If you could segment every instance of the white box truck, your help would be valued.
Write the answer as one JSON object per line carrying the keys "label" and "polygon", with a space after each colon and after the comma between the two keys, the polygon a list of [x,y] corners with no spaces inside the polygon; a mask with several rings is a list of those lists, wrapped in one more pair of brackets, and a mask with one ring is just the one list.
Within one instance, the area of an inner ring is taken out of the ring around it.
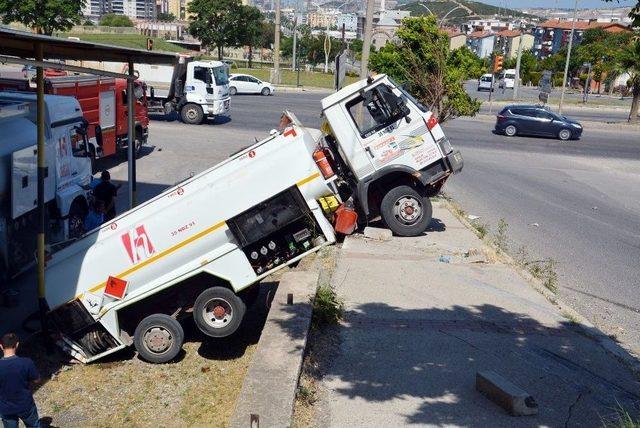
{"label": "white box truck", "polygon": [[397,235],[414,236],[424,232],[432,218],[429,197],[436,194],[450,175],[462,169],[462,157],[451,145],[433,115],[385,75],[352,84],[321,101],[325,120],[324,132],[304,127],[292,113],[285,112],[278,130],[265,139],[233,155],[229,159],[181,183],[96,229],[79,241],[54,254],[47,267],[47,301],[52,309],[48,314],[49,325],[58,333],[60,345],[83,362],[93,361],[132,344],[146,361],[161,363],[173,359],[181,349],[184,336],[180,321],[192,315],[198,328],[211,337],[225,337],[235,332],[257,292],[260,279],[336,240],[333,227],[317,200],[326,196],[353,203],[364,220],[379,215]]}
{"label": "white box truck", "polygon": [[[37,158],[36,93],[0,92],[0,290],[10,277],[30,267],[35,260],[37,221]],[[55,246],[82,235],[82,222],[87,211],[87,196],[83,186],[88,185],[91,179],[91,162],[87,152],[86,124],[78,101],[72,97],[45,95],[45,147],[46,153],[45,204],[48,245]]]}

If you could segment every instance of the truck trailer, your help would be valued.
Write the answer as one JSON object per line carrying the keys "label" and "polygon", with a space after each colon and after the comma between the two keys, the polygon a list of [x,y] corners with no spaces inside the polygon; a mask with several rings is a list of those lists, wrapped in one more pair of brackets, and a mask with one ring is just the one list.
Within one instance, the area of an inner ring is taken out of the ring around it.
{"label": "truck trailer", "polygon": [[[453,148],[432,113],[384,74],[352,84],[322,100],[322,111],[325,121],[322,131],[304,127],[292,112],[284,112],[279,128],[268,137],[232,155],[229,159],[183,182],[101,226],[73,244],[52,255],[47,265],[47,281],[56,285],[46,289],[46,298],[51,309],[47,316],[61,347],[78,359],[88,363],[133,344],[143,359],[157,364],[172,360],[180,351],[184,337],[181,320],[192,316],[199,329],[210,337],[224,337],[234,333],[257,295],[260,279],[337,240],[333,225],[342,223],[341,212],[358,213],[362,222],[379,216],[397,236],[417,236],[425,231],[431,220],[430,196],[437,194],[449,176],[463,168],[461,153]],[[336,213],[323,209],[330,198],[342,205]]]}

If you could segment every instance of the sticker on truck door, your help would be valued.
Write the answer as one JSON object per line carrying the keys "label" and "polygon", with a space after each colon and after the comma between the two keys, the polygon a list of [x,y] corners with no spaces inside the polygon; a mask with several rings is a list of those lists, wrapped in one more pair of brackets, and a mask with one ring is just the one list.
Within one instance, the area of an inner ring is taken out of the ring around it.
{"label": "sticker on truck door", "polygon": [[151,257],[155,253],[155,249],[146,230],[144,225],[141,225],[121,235],[121,238],[127,253],[132,263],[136,264]]}

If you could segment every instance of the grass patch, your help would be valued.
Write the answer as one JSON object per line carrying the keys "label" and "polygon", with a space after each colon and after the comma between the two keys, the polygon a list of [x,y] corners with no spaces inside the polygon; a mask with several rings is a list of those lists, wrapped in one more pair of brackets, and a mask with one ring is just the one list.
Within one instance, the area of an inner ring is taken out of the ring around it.
{"label": "grass patch", "polygon": [[620,405],[618,405],[617,414],[617,419],[612,422],[603,422],[603,426],[607,428],[640,428],[640,419],[635,419],[631,416],[629,412]]}
{"label": "grass patch", "polygon": [[502,218],[498,221],[496,234],[494,235],[493,240],[494,245],[502,252],[507,252],[508,248],[508,235],[507,237],[508,224],[504,218]]}
{"label": "grass patch", "polygon": [[[77,37],[82,41],[112,45],[128,48],[139,49],[146,50],[146,42],[148,37],[140,34],[123,34],[101,33],[97,34],[77,33],[60,33],[56,35],[63,38],[70,37]],[[188,50],[168,42],[164,38],[152,37],[154,43],[153,47],[154,51],[177,52],[187,52]]]}
{"label": "grass patch", "polygon": [[557,293],[558,285],[558,279],[556,269],[557,261],[551,258],[543,260],[526,262],[525,266],[531,275],[535,278],[540,280],[545,287],[554,293]]}
{"label": "grass patch", "polygon": [[[301,71],[300,74],[300,85],[304,87],[311,87],[333,89],[334,85],[334,75],[331,73],[325,74],[325,73]],[[261,80],[270,81],[270,68],[239,68],[231,70],[231,73],[241,73],[251,75]],[[295,86],[297,82],[297,73],[291,70],[281,69],[281,85]],[[356,82],[360,78],[347,76],[343,86]]]}
{"label": "grass patch", "polygon": [[480,239],[484,239],[488,234],[489,232],[489,228],[488,224],[484,223],[476,222],[471,222],[471,224],[476,231]]}
{"label": "grass patch", "polygon": [[573,314],[568,312],[568,311],[563,310],[561,313],[562,316],[566,319],[573,325],[577,325],[579,324],[579,320]]}
{"label": "grass patch", "polygon": [[344,301],[338,297],[332,286],[324,284],[318,287],[316,295],[313,301],[312,329],[319,329],[336,324],[342,319],[344,311]]}

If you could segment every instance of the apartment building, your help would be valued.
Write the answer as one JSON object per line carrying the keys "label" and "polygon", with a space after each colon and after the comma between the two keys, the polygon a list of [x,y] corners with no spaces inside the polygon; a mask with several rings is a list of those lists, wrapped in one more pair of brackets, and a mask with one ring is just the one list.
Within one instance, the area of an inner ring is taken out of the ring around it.
{"label": "apartment building", "polygon": [[[495,33],[496,38],[494,49],[501,51],[505,58],[509,59],[517,57],[517,55],[520,43],[520,32],[513,30],[503,30]],[[526,33],[522,35],[522,49],[523,51],[532,49],[534,42],[534,35]]]}
{"label": "apartment building", "polygon": [[114,14],[125,15],[134,20],[144,20],[156,18],[156,0],[88,0],[85,4],[82,12],[85,17],[98,20],[105,14]]}

